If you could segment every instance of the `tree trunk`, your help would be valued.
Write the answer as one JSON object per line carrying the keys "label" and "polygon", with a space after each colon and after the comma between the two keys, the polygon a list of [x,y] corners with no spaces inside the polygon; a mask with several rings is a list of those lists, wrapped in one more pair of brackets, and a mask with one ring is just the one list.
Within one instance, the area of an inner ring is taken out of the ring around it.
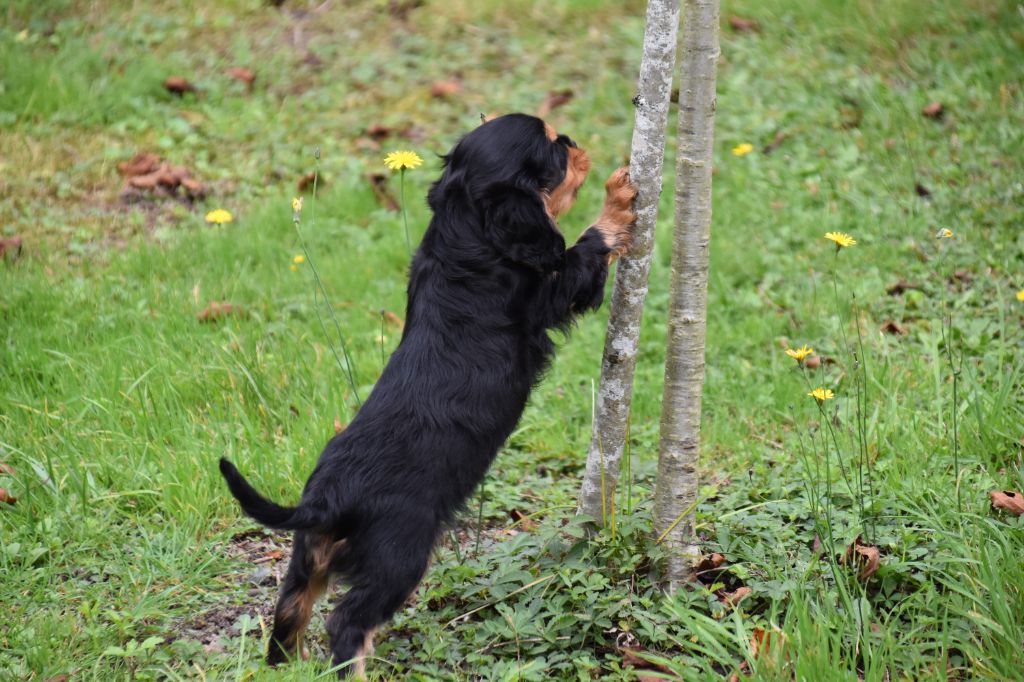
{"label": "tree trunk", "polygon": [[712,202],[712,153],[716,96],[716,66],[719,55],[719,0],[685,0],[680,77],[676,195],[676,212],[671,271],[671,291],[658,468],[655,497],[655,529],[667,546],[669,558],[664,578],[668,588],[673,591],[681,581],[691,579],[698,552],[694,542],[693,511],[696,501],[705,344],[709,245]]}
{"label": "tree trunk", "polygon": [[601,525],[611,513],[626,436],[643,307],[647,292],[659,198],[661,193],[666,131],[679,23],[679,0],[648,0],[643,51],[635,106],[636,110],[630,162],[630,178],[639,191],[634,207],[637,218],[631,250],[618,264],[614,284],[586,472],[581,489],[578,511],[593,516]]}

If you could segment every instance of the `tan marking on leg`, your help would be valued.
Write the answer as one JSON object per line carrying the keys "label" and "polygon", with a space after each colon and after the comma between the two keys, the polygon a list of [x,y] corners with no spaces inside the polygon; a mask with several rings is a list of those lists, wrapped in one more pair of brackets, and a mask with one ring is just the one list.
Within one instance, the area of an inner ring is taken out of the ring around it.
{"label": "tan marking on leg", "polygon": [[364,643],[357,653],[356,660],[353,667],[355,679],[365,679],[366,657],[371,657],[374,652],[374,647],[373,640],[378,628],[374,628],[367,632],[364,638]]}
{"label": "tan marking on leg", "polygon": [[304,646],[304,637],[316,602],[326,591],[329,581],[329,568],[332,556],[344,546],[345,540],[334,541],[330,538],[320,538],[310,550],[310,578],[305,590],[296,594],[284,608],[296,626],[291,636],[292,641],[282,643],[287,649],[297,652],[304,658],[308,658],[308,653]]}

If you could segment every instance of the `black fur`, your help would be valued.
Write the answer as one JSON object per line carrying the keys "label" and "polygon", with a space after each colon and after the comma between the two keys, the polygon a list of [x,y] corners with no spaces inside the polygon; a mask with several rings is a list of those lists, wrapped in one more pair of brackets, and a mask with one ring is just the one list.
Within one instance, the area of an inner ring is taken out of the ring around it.
{"label": "black fur", "polygon": [[228,461],[221,459],[221,472],[246,514],[270,527],[297,530],[292,563],[281,594],[269,660],[276,663],[295,653],[293,616],[316,569],[311,547],[331,547],[327,570],[350,587],[328,620],[334,662],[341,665],[362,654],[366,634],[387,620],[415,588],[426,569],[436,539],[475,488],[521,416],[531,390],[546,368],[554,348],[548,330],[568,327],[574,316],[601,305],[610,250],[598,228],[590,228],[570,249],[543,207],[542,192],[556,187],[566,175],[568,139],[549,140],[542,120],[517,113],[487,122],[464,137],[445,159],[444,172],[428,193],[433,218],[411,265],[405,330],[401,341],[371,394],[348,427],[328,443],[295,508],[282,507],[261,497]]}

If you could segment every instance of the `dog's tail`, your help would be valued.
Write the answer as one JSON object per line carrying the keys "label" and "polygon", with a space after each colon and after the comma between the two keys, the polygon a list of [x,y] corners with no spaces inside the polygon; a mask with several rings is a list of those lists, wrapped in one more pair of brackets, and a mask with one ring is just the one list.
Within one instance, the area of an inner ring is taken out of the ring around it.
{"label": "dog's tail", "polygon": [[308,528],[316,525],[316,520],[311,518],[303,507],[285,507],[268,500],[252,487],[233,464],[225,458],[220,458],[220,470],[232,494],[239,502],[244,513],[262,524],[271,528],[283,530],[296,530]]}

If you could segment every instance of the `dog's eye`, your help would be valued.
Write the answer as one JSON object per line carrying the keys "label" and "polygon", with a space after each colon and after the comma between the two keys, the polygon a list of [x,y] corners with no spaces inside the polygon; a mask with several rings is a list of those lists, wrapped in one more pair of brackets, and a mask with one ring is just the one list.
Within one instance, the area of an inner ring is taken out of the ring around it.
{"label": "dog's eye", "polygon": [[561,134],[557,136],[556,141],[567,146],[571,148],[577,148],[577,145],[572,139],[565,135]]}

